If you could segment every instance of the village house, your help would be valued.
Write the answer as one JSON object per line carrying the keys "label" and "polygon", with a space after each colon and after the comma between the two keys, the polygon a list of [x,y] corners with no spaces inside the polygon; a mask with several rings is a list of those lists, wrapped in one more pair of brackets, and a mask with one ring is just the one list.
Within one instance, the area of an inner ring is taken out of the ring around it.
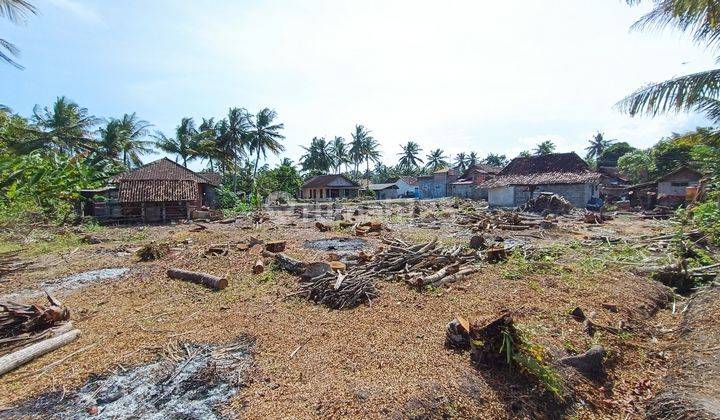
{"label": "village house", "polygon": [[344,175],[339,174],[333,175],[322,175],[313,177],[308,180],[301,186],[300,195],[300,199],[307,199],[319,201],[324,201],[328,200],[353,198],[357,197],[360,188],[359,185]]}
{"label": "village house", "polygon": [[215,188],[220,184],[220,175],[213,173],[197,173],[174,162],[166,157],[115,177],[110,185],[101,189],[80,191],[82,198],[79,209],[81,216],[91,216],[104,223],[143,222],[163,222],[182,219],[189,219],[193,211],[216,206]]}
{"label": "village house", "polygon": [[628,187],[630,201],[633,206],[640,206],[646,209],[650,209],[658,205],[673,207],[681,205],[694,198],[702,178],[702,174],[695,170],[686,166],[684,166],[670,172],[652,181]]}
{"label": "village house", "polygon": [[497,175],[503,168],[484,164],[477,164],[471,166],[457,178],[458,179],[450,184],[449,195],[457,197],[476,199],[487,199],[488,195],[487,188],[480,187],[481,184]]}
{"label": "village house", "polygon": [[601,183],[600,196],[607,202],[614,202],[624,198],[627,194],[627,188],[630,184],[629,180],[621,175],[617,167],[607,166],[601,166],[596,170],[601,176]]}
{"label": "village house", "polygon": [[432,175],[420,176],[417,179],[418,185],[419,197],[424,199],[433,198],[439,198],[446,197],[450,189],[450,184],[458,179],[459,171],[453,168],[445,168],[435,171]]}
{"label": "village house", "polygon": [[400,177],[398,178],[391,178],[381,183],[368,185],[368,189],[373,191],[377,199],[410,198],[414,198],[419,196],[419,190],[417,178],[412,177]]}
{"label": "village house", "polygon": [[599,197],[599,187],[601,175],[591,170],[587,163],[572,151],[571,153],[559,153],[537,156],[515,158],[494,178],[482,183],[481,187],[488,189],[488,201],[491,206],[513,207],[524,204],[530,199],[544,192],[555,193],[565,198],[576,207],[585,207],[591,200]]}

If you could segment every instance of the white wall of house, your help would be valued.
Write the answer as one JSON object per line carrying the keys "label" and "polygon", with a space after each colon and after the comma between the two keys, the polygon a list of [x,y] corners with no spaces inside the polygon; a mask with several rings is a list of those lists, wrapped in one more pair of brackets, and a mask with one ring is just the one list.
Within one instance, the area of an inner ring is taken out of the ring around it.
{"label": "white wall of house", "polygon": [[514,186],[503,186],[505,187],[489,188],[488,191],[488,203],[492,206],[515,206],[514,193]]}

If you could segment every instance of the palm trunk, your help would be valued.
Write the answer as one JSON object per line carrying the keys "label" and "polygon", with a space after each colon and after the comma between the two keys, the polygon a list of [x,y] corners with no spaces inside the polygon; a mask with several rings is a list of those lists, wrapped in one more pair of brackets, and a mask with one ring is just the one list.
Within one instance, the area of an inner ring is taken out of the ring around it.
{"label": "palm trunk", "polygon": [[256,194],[257,192],[257,184],[256,179],[257,173],[257,169],[260,156],[260,147],[258,147],[257,150],[256,156],[256,160],[254,165],[253,176],[253,189]]}
{"label": "palm trunk", "polygon": [[235,153],[234,156],[234,161],[233,180],[233,190],[237,195],[237,176],[238,166],[237,157],[237,153]]}

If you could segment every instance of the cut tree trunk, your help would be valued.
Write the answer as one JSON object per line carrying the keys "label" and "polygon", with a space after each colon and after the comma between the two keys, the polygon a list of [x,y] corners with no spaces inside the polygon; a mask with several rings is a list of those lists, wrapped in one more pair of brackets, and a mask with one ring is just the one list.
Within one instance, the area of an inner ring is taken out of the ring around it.
{"label": "cut tree trunk", "polygon": [[258,260],[254,263],[253,270],[253,274],[260,274],[264,272],[265,266],[263,260]]}
{"label": "cut tree trunk", "polygon": [[199,272],[195,272],[179,269],[172,268],[167,270],[167,275],[172,278],[183,280],[205,285],[216,290],[221,290],[227,287],[228,283],[227,279],[218,277],[208,274]]}
{"label": "cut tree trunk", "polygon": [[294,274],[301,274],[305,269],[307,265],[304,261],[298,260],[284,253],[277,253],[275,257],[276,262],[281,269],[288,271]]}
{"label": "cut tree trunk", "polygon": [[41,356],[73,342],[79,337],[81,331],[76,329],[55,337],[50,338],[34,344],[6,355],[0,358],[0,376],[1,376]]}
{"label": "cut tree trunk", "polygon": [[286,241],[270,241],[272,242],[267,242],[265,245],[265,249],[270,252],[277,253],[282,252],[285,250],[286,246]]}

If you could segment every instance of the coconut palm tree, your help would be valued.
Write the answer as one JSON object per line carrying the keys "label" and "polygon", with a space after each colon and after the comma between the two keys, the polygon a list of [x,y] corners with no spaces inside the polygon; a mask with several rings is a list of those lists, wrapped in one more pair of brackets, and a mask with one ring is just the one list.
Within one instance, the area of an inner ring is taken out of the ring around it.
{"label": "coconut palm tree", "polygon": [[[38,12],[35,6],[25,0],[0,0],[0,17],[5,17],[13,23],[18,24],[23,23],[29,14],[37,15]],[[24,69],[21,65],[14,61],[11,57],[18,57],[20,52],[15,45],[4,39],[0,38],[0,61],[4,61],[19,69]]]}
{"label": "coconut palm tree", "polygon": [[333,140],[330,144],[329,151],[332,157],[333,161],[333,165],[335,169],[335,172],[339,174],[341,166],[349,163],[349,154],[347,146],[343,137],[335,136]]}
{"label": "coconut palm tree", "polygon": [[432,150],[426,157],[427,161],[425,166],[433,172],[439,169],[443,168],[449,165],[447,158],[444,154],[443,150],[438,148],[439,149]]}
{"label": "coconut palm tree", "polygon": [[277,117],[277,112],[268,108],[264,108],[258,112],[254,119],[250,116],[247,117],[251,128],[247,133],[248,137],[248,148],[250,152],[256,154],[253,173],[253,178],[257,177],[257,169],[261,154],[265,158],[269,150],[273,155],[284,151],[284,146],[279,142],[286,138],[279,132],[284,129],[284,123],[272,124]]}
{"label": "coconut palm tree", "polygon": [[332,144],[328,142],[323,138],[314,137],[309,147],[302,147],[307,152],[301,156],[300,163],[304,172],[321,173],[327,173],[333,166],[335,161],[332,149]]}
{"label": "coconut palm tree", "polygon": [[397,154],[400,156],[398,167],[402,170],[410,170],[415,169],[419,167],[419,163],[423,163],[423,160],[418,156],[422,150],[416,142],[412,141],[408,141],[406,145],[401,145],[402,152]]}
{"label": "coconut palm tree", "polygon": [[[237,193],[238,177],[237,169],[239,159],[246,155],[245,150],[250,148],[251,144],[252,136],[250,132],[252,125],[251,117],[245,109],[236,107],[229,109],[227,117],[221,127],[221,132],[218,138],[218,146],[221,151],[226,168],[232,164],[233,168],[233,190]],[[257,168],[260,152],[264,155],[270,147],[264,144],[265,139],[259,141],[260,149],[257,150],[257,159],[254,167]],[[264,139],[268,136],[265,131],[264,125],[259,132],[262,138]],[[257,174],[257,169],[254,170],[253,177]],[[266,114],[262,118],[267,118]],[[259,112],[258,119],[261,117]],[[280,124],[280,130],[283,124]],[[276,117],[272,116],[271,120]],[[282,145],[280,150],[283,150]]]}
{"label": "coconut palm tree", "polygon": [[219,123],[216,123],[214,117],[210,118],[202,118],[202,122],[198,127],[198,134],[194,149],[198,158],[208,160],[208,163],[210,171],[215,171],[216,163],[217,161],[219,169],[220,163],[224,158],[223,153],[219,146]]}
{"label": "coconut palm tree", "polygon": [[196,150],[194,148],[198,133],[195,127],[193,118],[182,118],[180,125],[176,129],[176,134],[174,138],[168,138],[163,133],[158,131],[154,136],[157,148],[164,152],[176,155],[176,162],[178,157],[182,158],[183,166],[187,168],[187,163],[198,157]]}
{"label": "coconut palm tree", "polygon": [[355,126],[355,131],[351,134],[352,140],[350,144],[349,159],[350,157],[351,163],[355,163],[355,172],[357,175],[359,165],[364,159],[363,149],[367,141],[374,140],[370,133],[372,132],[368,130],[362,125],[359,124]]}
{"label": "coconut palm tree", "polygon": [[362,155],[366,163],[366,177],[369,177],[370,171],[369,167],[371,161],[376,163],[380,161],[381,153],[379,150],[379,144],[374,138],[370,137],[366,137],[362,147]]}
{"label": "coconut palm tree", "polygon": [[508,161],[507,157],[504,155],[490,153],[484,158],[482,162],[488,165],[499,167],[503,167],[507,165]]}
{"label": "coconut palm tree", "polygon": [[[654,116],[671,112],[684,112],[691,111],[703,113],[716,123],[720,123],[720,69],[713,69],[674,78],[666,81],[641,88],[625,98],[616,105],[619,109],[633,116],[642,114]],[[654,8],[633,25],[633,29],[674,27],[682,31],[690,31],[695,42],[713,48],[720,46],[720,5],[717,0],[696,1],[692,0],[653,0]],[[643,0],[625,0],[631,5],[641,4]]]}
{"label": "coconut palm tree", "polygon": [[556,147],[554,143],[550,140],[546,140],[538,144],[534,150],[534,153],[536,156],[552,154],[554,151]]}
{"label": "coconut palm tree", "polygon": [[89,114],[87,109],[63,96],[57,98],[51,107],[40,108],[37,104],[33,110],[33,119],[37,128],[29,128],[30,134],[37,138],[37,146],[49,148],[72,154],[84,151],[93,150],[96,145],[90,135],[92,128],[101,120]]}
{"label": "coconut palm tree", "polygon": [[456,154],[456,156],[454,162],[455,167],[457,168],[459,172],[464,172],[467,168],[467,161],[468,163],[467,155],[463,152]]}
{"label": "coconut palm tree", "polygon": [[479,162],[479,158],[476,152],[471,152],[468,156],[467,160],[467,164],[468,168],[478,164]]}
{"label": "coconut palm tree", "polygon": [[99,129],[100,137],[100,142],[99,146],[106,156],[116,159],[119,154],[124,165],[128,168],[142,165],[141,155],[145,154],[154,153],[152,148],[153,142],[145,140],[149,129],[152,125],[145,121],[139,119],[136,113],[126,114],[120,119],[110,119],[105,126]]}
{"label": "coconut palm tree", "polygon": [[589,146],[584,149],[587,151],[586,159],[595,159],[600,157],[601,155],[613,142],[612,140],[606,140],[604,137],[604,133],[598,131],[589,141]]}

